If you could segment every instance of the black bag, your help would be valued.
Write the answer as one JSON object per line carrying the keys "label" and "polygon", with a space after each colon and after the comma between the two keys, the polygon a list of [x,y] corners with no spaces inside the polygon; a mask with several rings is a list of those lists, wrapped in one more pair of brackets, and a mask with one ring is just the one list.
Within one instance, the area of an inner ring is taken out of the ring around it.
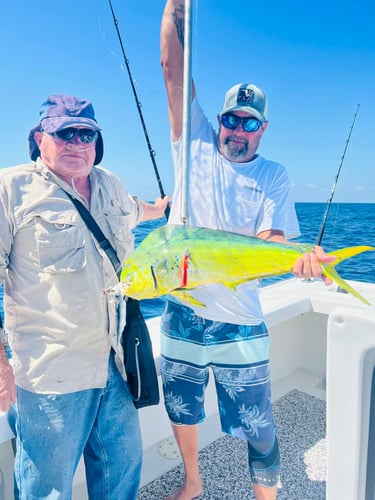
{"label": "black bag", "polygon": [[128,297],[126,304],[126,324],[122,336],[122,345],[124,352],[125,367],[129,389],[132,395],[134,404],[137,409],[147,406],[155,405],[159,404],[159,388],[150,335],[146,324],[140,309],[139,301]]}
{"label": "black bag", "polygon": [[[122,334],[122,345],[124,352],[124,359],[125,369],[127,376],[128,385],[133,398],[134,406],[138,409],[146,406],[157,405],[159,402],[159,390],[158,381],[153,354],[151,341],[147,326],[140,309],[139,301],[131,298],[127,298],[126,311],[126,325]],[[87,226],[92,232],[101,247],[106,253],[119,277],[121,272],[121,264],[114,249],[103,233],[93,217],[83,204],[66,192],[76,207]]]}

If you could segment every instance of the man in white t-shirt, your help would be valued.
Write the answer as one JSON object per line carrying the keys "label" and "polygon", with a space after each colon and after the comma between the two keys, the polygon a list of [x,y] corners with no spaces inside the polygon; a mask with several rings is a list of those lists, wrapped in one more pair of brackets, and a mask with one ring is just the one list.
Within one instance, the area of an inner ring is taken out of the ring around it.
{"label": "man in white t-shirt", "polygon": [[[167,300],[161,323],[161,366],[165,404],[182,457],[185,470],[185,483],[167,498],[171,500],[189,500],[201,494],[202,488],[198,460],[198,425],[204,418],[204,391],[207,384],[209,367],[214,371],[222,430],[226,433],[248,440],[249,470],[257,500],[274,500],[276,496],[280,465],[275,423],[272,416],[269,365],[269,338],[259,300],[258,283],[254,281],[239,285],[234,291],[220,284],[202,286],[191,293],[198,303],[204,303],[206,307],[191,305],[173,298]],[[225,230],[286,244],[288,238],[299,236],[299,229],[287,173],[284,167],[258,155],[257,151],[261,138],[267,127],[267,99],[265,93],[253,83],[239,83],[227,91],[222,109],[218,115],[219,132],[216,133],[199,105],[193,83],[191,111],[191,152],[189,170],[189,225]],[[182,192],[182,130],[184,3],[180,0],[167,0],[161,27],[161,60],[167,92],[175,179],[175,187],[169,223],[179,224]],[[294,275],[305,277],[322,277],[320,262],[332,261],[318,246],[312,254],[306,254],[297,261],[293,269]]]}

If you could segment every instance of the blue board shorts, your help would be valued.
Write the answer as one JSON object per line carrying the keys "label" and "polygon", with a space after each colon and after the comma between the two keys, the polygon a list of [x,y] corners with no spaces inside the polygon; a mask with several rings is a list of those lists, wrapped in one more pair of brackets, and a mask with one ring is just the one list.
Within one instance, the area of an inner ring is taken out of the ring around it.
{"label": "blue board shorts", "polygon": [[192,425],[202,422],[205,418],[204,403],[204,394],[209,378],[209,369],[212,368],[216,388],[222,431],[230,435],[239,437],[248,441],[250,473],[254,482],[262,485],[273,486],[277,484],[279,473],[279,452],[276,434],[276,429],[272,413],[269,359],[269,335],[264,323],[256,325],[238,325],[213,321],[199,317],[189,308],[167,300],[162,317],[161,326],[161,368],[165,406],[171,422],[175,424]]}

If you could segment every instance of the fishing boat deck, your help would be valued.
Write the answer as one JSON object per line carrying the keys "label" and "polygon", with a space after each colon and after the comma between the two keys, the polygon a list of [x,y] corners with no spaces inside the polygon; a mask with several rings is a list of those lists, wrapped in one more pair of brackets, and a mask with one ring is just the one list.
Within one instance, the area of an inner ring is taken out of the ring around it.
{"label": "fishing boat deck", "polygon": [[[281,458],[283,466],[278,500],[325,500],[326,449],[325,432],[325,391],[320,378],[304,370],[300,370],[273,385],[274,413],[278,429]],[[226,436],[221,433],[218,415],[210,415],[200,426],[200,449],[199,460],[205,490],[198,500],[242,500],[255,499],[246,468],[247,462],[247,452],[246,443],[242,440]],[[170,437],[163,441],[164,446],[159,442],[145,452],[141,486],[137,500],[160,500],[183,483],[183,468],[174,439]],[[72,500],[87,500],[86,488],[83,482],[76,483]],[[11,446],[9,441],[0,445],[0,457],[5,450],[11,457]],[[10,477],[13,465],[9,461],[3,475]],[[85,471],[81,462],[76,476],[82,478]],[[5,500],[11,500],[12,496],[8,494]],[[304,496],[300,497],[303,490]]]}
{"label": "fishing boat deck", "polygon": [[[326,286],[317,280],[307,282],[292,278],[261,289],[261,299],[271,338],[271,367],[273,400],[279,432],[283,470],[278,498],[292,500],[319,500],[325,498],[326,457],[325,440],[325,415],[327,344],[327,325],[329,316],[336,310],[353,311],[362,315],[368,314],[369,307],[350,295],[338,292],[336,285]],[[206,394],[206,421],[200,425],[200,463],[206,491],[200,499],[217,499],[240,500],[253,497],[249,496],[251,489],[246,470],[247,459],[243,441],[223,435],[220,430],[214,386],[211,379]],[[150,500],[162,498],[182,483],[183,479],[181,462],[163,405],[140,410],[144,452],[144,463],[139,500]],[[5,416],[0,414],[0,468],[7,479],[5,500],[12,500],[10,481],[12,470],[10,441],[5,442],[9,437],[9,432],[4,424]],[[84,480],[84,468],[81,461],[75,477],[73,500],[85,500],[87,496]],[[154,318],[147,321],[152,337],[157,367],[159,356],[159,318]],[[375,305],[375,284],[350,282],[362,295]]]}
{"label": "fishing boat deck", "polygon": [[[294,389],[273,403],[274,415],[278,426],[281,460],[283,464],[281,479],[278,492],[278,500],[321,500],[325,499],[326,453],[325,428],[325,401],[301,391]],[[205,491],[198,500],[240,500],[255,499],[247,469],[247,446],[244,440],[223,435],[202,448],[199,455],[200,467]],[[183,465],[176,459],[177,465],[140,489],[137,500],[161,499],[183,483]],[[208,426],[200,428],[201,435],[206,433]]]}

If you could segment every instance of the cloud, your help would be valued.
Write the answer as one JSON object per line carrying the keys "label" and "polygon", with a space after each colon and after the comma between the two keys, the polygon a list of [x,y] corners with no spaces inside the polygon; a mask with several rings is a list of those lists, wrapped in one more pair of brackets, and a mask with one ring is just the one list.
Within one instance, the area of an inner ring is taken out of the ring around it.
{"label": "cloud", "polygon": [[303,184],[291,183],[292,188],[295,189],[313,189],[313,190],[317,189],[321,189],[319,186],[314,184],[310,183]]}
{"label": "cloud", "polygon": [[356,185],[358,186],[353,186],[353,188],[351,189],[358,191],[370,191],[374,190],[374,187],[372,186],[368,186]]}

